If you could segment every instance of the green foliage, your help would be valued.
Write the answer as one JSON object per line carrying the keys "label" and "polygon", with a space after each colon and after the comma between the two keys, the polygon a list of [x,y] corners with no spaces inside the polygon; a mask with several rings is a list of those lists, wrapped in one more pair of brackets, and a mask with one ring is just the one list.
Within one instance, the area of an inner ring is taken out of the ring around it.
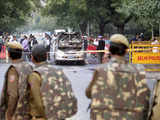
{"label": "green foliage", "polygon": [[25,20],[26,22],[27,17],[28,17],[32,14],[30,14],[33,9],[34,11],[34,8],[36,6],[32,6],[40,0],[1,0],[0,3],[0,24],[1,28],[0,30],[3,31],[11,32],[11,31],[15,30],[16,27],[20,25],[24,24]]}
{"label": "green foliage", "polygon": [[[149,29],[152,27],[158,28],[156,27],[160,22],[160,4],[159,0],[0,0],[0,15],[1,13],[0,19],[1,31],[13,31],[17,27],[24,24],[27,20],[29,26],[25,29],[40,29],[53,30],[54,28],[71,27],[77,29],[81,29],[82,32],[85,32],[89,22],[91,29],[95,30],[91,30],[96,32],[99,31],[102,35],[105,31],[105,27],[109,24],[113,26],[118,28],[118,32],[123,32],[126,24],[131,21],[135,22],[134,24],[138,25],[142,25]],[[40,10],[43,16],[39,15],[34,16],[34,13],[39,13]],[[46,6],[42,6],[40,1],[45,1]],[[31,18],[28,20],[29,16]],[[98,30],[97,29],[98,26]]]}
{"label": "green foliage", "polygon": [[128,0],[128,3],[126,5],[130,11],[131,12],[135,15],[139,23],[141,23],[146,26],[148,26],[152,25],[157,24],[157,21],[160,22],[159,20],[160,18],[160,1],[158,0],[140,0],[142,1],[138,0]]}
{"label": "green foliage", "polygon": [[54,0],[48,0],[45,9],[43,10],[43,14],[47,15],[48,14],[54,16],[55,16],[59,19],[58,22],[63,26],[69,25],[71,27],[87,27],[87,25],[88,23],[93,24],[98,24],[99,26],[100,31],[103,35],[104,32],[103,29],[104,29],[106,24],[111,23],[112,23],[117,26],[120,26],[121,24],[125,24],[131,19],[129,11],[125,9],[124,5],[122,4],[126,1],[124,0],[77,0],[58,0],[60,1]]}
{"label": "green foliage", "polygon": [[58,21],[57,25],[61,25],[63,27],[67,27],[69,26],[75,28],[75,27],[77,28],[79,24],[80,24],[87,20],[88,15],[87,14],[87,10],[85,2],[85,0],[57,0],[59,1],[55,0],[48,0],[47,3],[47,4],[43,10],[43,12],[42,10],[43,15],[50,15],[57,18],[58,20],[56,21]]}

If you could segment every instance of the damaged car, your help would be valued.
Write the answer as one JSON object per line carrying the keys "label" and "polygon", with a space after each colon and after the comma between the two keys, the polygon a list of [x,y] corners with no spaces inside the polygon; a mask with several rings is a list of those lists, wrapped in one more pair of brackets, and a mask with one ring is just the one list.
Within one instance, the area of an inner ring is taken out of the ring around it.
{"label": "damaged car", "polygon": [[63,62],[63,63],[66,62],[72,62],[70,61],[79,62],[81,64],[85,64],[85,57],[83,41],[80,34],[76,32],[69,33],[65,32],[64,32],[60,34],[56,40],[54,51],[54,58],[55,64],[59,64]]}

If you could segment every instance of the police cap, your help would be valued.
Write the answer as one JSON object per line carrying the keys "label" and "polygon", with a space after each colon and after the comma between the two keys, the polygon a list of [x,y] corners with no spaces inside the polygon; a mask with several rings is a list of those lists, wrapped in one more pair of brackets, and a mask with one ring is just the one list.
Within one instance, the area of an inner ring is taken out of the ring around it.
{"label": "police cap", "polygon": [[120,43],[126,45],[128,47],[129,47],[129,43],[127,39],[124,35],[120,34],[115,34],[110,37],[110,41],[116,43]]}
{"label": "police cap", "polygon": [[7,43],[7,47],[11,49],[22,50],[23,50],[23,48],[21,44],[15,41],[13,42],[9,42]]}

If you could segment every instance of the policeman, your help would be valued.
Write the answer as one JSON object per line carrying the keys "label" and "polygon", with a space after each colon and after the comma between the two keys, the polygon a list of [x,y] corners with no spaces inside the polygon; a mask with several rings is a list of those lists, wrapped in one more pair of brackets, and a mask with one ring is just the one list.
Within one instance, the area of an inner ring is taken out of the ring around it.
{"label": "policeman", "polygon": [[[29,97],[28,90],[27,75],[31,73],[32,70],[32,66],[21,59],[22,55],[23,48],[22,48],[21,44],[15,41],[16,42],[9,42],[7,46],[8,46],[8,55],[11,60],[12,64],[9,67],[6,73],[6,75],[2,92],[0,106],[0,119],[11,120],[29,120],[29,110],[28,105],[29,107],[28,100]],[[5,117],[6,114],[6,119]]]}
{"label": "policeman", "polygon": [[93,78],[91,82],[86,90],[86,95],[90,100],[91,98],[91,116],[90,114],[91,120],[145,120],[147,115],[149,98],[150,91],[146,84],[145,78],[145,74],[144,70],[142,66],[138,66],[132,65],[127,62],[124,57],[127,52],[129,45],[128,41],[126,37],[120,34],[113,34],[110,39],[111,41],[109,50],[111,54],[111,58],[108,63],[96,69],[94,73]]}
{"label": "policeman", "polygon": [[154,85],[153,95],[151,100],[150,109],[149,113],[148,120],[159,120],[160,116],[160,112],[159,114],[160,108],[160,80],[159,78],[156,82],[155,87]]}
{"label": "policeman", "polygon": [[[32,120],[49,120],[47,119],[56,120],[64,120],[65,118],[64,116],[67,111],[63,107],[65,106],[65,102],[67,102],[66,96],[65,92],[66,92],[71,95],[73,95],[71,88],[71,85],[69,81],[65,76],[63,72],[57,69],[50,65],[46,62],[47,58],[47,52],[46,48],[42,45],[41,44],[39,45],[35,45],[32,50],[32,61],[35,65],[35,67],[32,73],[30,74],[28,79],[30,87],[30,102],[29,100],[31,110],[30,113],[31,117],[32,115]],[[74,105],[72,102],[72,104],[68,103],[67,105]],[[60,101],[63,101],[63,103],[60,103]],[[65,98],[65,100],[62,99]],[[68,110],[69,111],[72,109]]]}
{"label": "policeman", "polygon": [[[105,48],[105,41],[104,41],[102,36],[98,36],[98,43],[97,50],[104,50]],[[103,58],[104,52],[100,52],[97,54],[98,56],[99,63],[102,63],[103,62]]]}

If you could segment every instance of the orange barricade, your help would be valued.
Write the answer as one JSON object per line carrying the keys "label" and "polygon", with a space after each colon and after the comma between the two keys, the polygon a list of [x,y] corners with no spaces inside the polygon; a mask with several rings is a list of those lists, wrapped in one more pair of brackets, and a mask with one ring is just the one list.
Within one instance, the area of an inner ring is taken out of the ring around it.
{"label": "orange barricade", "polygon": [[6,57],[6,46],[2,46],[2,47],[0,55],[0,59],[5,59]]}

